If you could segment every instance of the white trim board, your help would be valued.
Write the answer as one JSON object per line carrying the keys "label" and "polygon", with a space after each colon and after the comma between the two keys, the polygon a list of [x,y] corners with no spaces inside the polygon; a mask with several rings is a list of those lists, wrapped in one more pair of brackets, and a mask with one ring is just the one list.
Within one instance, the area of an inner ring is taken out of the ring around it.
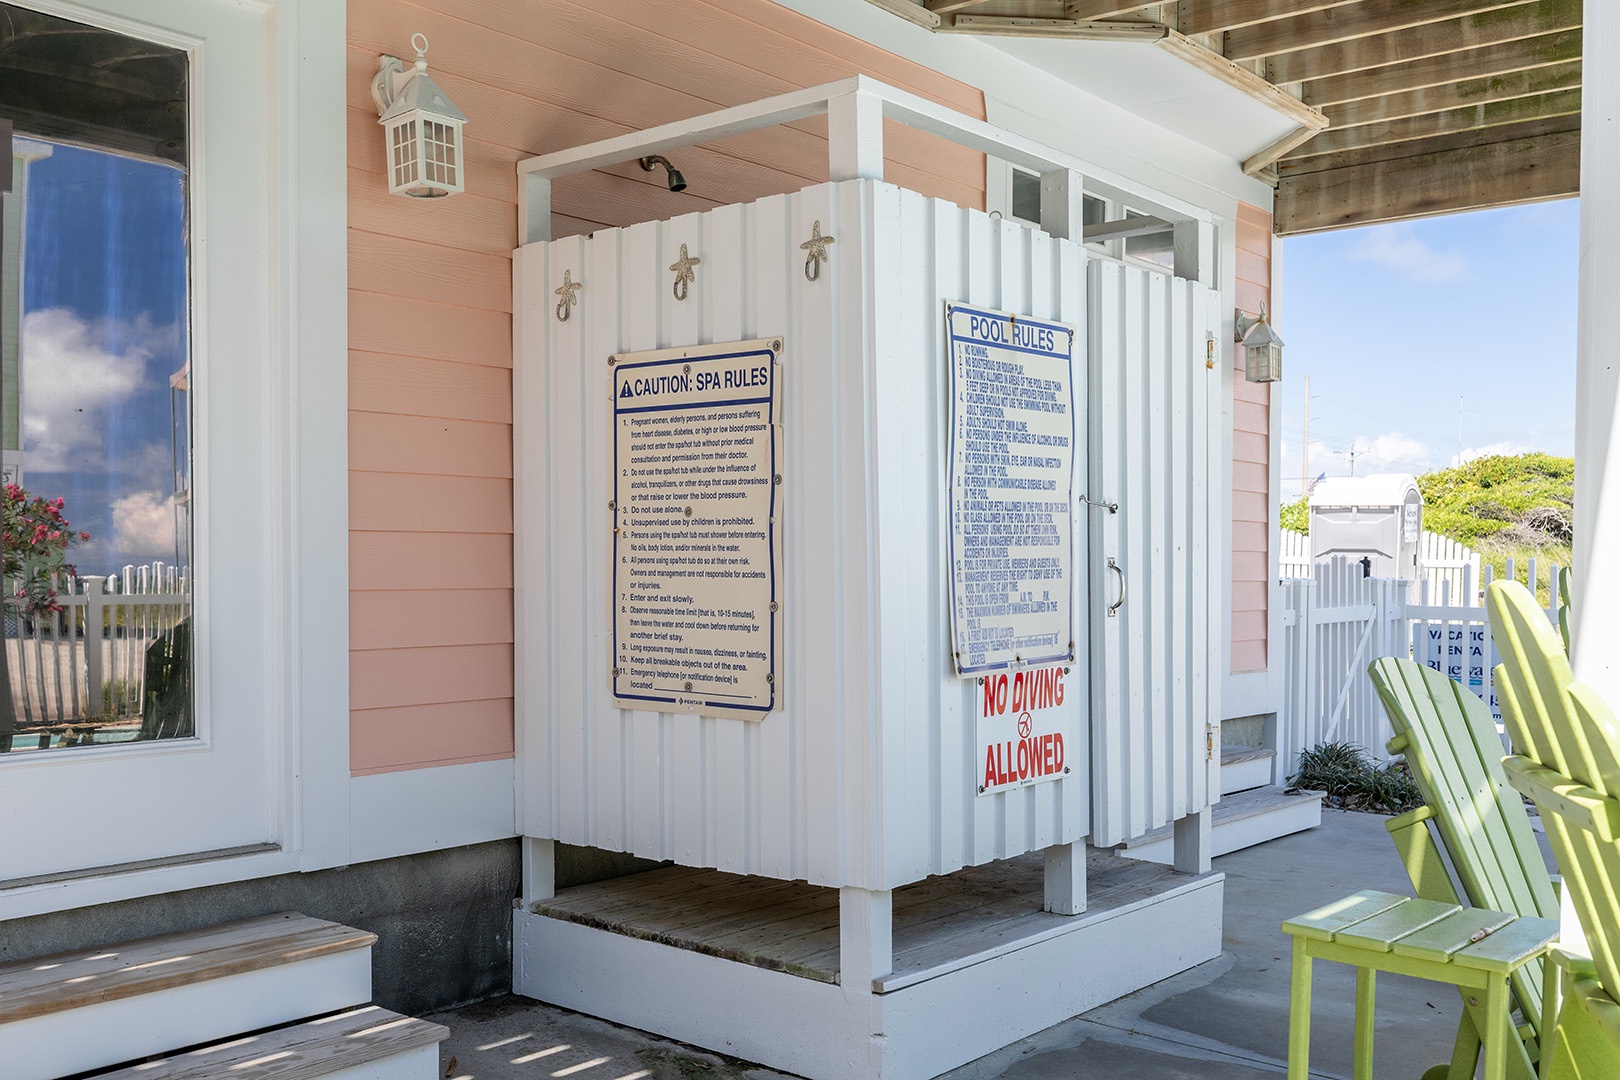
{"label": "white trim board", "polygon": [[358,863],[515,837],[515,762],[511,758],[492,761],[355,777],[350,784],[351,841],[348,861]]}
{"label": "white trim board", "polygon": [[514,988],[517,993],[813,1078],[885,1080],[936,1075],[1094,1007],[1220,955],[1224,876],[1214,873],[1151,903],[1089,919],[1077,915],[1075,931],[993,956],[885,994],[840,987],[521,911],[514,911]]}

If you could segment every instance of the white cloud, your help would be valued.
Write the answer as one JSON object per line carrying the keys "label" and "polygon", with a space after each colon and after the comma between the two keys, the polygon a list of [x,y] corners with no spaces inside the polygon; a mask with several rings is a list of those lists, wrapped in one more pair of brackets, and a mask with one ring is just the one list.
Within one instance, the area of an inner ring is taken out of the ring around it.
{"label": "white cloud", "polygon": [[154,553],[172,551],[175,544],[175,500],[173,496],[165,496],[155,491],[139,491],[115,500],[112,505],[112,521],[118,549],[125,552]]}
{"label": "white cloud", "polygon": [[172,352],[178,337],[175,328],[157,328],[144,318],[134,321],[86,321],[67,309],[54,308],[28,312],[23,319],[23,430],[26,468],[30,471],[49,472],[106,468],[110,414],[141,388],[151,359]]}
{"label": "white cloud", "polygon": [[1429,471],[1431,457],[1428,447],[1424,443],[1400,433],[1390,432],[1369,440],[1363,449],[1358,448],[1356,467],[1358,475],[1379,472],[1407,472],[1419,474]]}
{"label": "white cloud", "polygon": [[1506,456],[1515,456],[1532,451],[1532,447],[1516,441],[1502,441],[1479,447],[1466,448],[1451,458],[1451,464],[1454,466],[1484,457],[1501,455]]}
{"label": "white cloud", "polygon": [[1468,275],[1469,267],[1466,258],[1455,252],[1443,252],[1432,247],[1401,226],[1389,225],[1368,230],[1346,253],[1352,260],[1369,263],[1396,271],[1412,281],[1427,283],[1442,283],[1460,280]]}

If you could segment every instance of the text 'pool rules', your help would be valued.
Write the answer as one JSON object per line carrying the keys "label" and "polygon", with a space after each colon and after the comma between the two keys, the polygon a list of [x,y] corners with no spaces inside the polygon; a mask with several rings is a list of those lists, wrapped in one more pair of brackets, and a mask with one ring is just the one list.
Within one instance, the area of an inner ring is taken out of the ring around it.
{"label": "text 'pool rules'", "polygon": [[1073,482],[1076,428],[1072,379],[1075,330],[1070,326],[951,303],[946,310],[951,382],[949,431],[952,650],[956,672],[961,677],[1073,661]]}
{"label": "text 'pool rules'", "polygon": [[781,681],[782,483],[778,363],[783,341],[774,338],[616,356],[611,368],[613,450],[612,691],[618,706],[758,720],[776,708]]}

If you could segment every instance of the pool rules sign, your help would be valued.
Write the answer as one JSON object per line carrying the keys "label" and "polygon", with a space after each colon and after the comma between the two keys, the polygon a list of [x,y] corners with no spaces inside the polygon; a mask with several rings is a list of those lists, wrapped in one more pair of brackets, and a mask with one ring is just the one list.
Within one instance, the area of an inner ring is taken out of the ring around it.
{"label": "pool rules sign", "polygon": [[1071,585],[1073,577],[1073,488],[1075,423],[1072,384],[1073,327],[951,304],[947,307],[947,330],[951,354],[950,485],[953,661],[960,676],[1073,661],[1074,643]]}
{"label": "pool rules sign", "polygon": [[613,516],[612,598],[614,613],[612,691],[619,707],[758,720],[777,707],[781,676],[782,479],[778,387],[779,338],[616,356],[612,360]]}

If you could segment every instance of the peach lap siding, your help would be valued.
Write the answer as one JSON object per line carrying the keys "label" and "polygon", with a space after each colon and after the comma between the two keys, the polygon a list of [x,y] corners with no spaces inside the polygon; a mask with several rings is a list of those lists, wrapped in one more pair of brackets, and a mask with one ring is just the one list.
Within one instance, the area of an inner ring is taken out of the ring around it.
{"label": "peach lap siding", "polygon": [[[1234,380],[1232,488],[1232,560],[1230,658],[1232,673],[1263,671],[1268,667],[1268,626],[1270,510],[1272,499],[1270,488],[1270,384],[1248,382],[1243,375],[1242,350],[1235,350],[1238,371]],[[1236,303],[1243,311],[1254,312],[1270,301],[1272,218],[1268,212],[1240,202],[1236,228]]]}
{"label": "peach lap siding", "polygon": [[[524,158],[863,73],[983,119],[982,92],[763,0],[546,0],[350,0],[347,6],[350,320],[351,770],[357,775],[510,757],[513,752],[512,250],[516,243],[516,162]],[[558,182],[553,193],[553,236],[561,237],[795,191],[826,179],[825,119],[819,118],[670,153],[691,186],[677,195],[632,162]],[[465,194],[435,201],[397,198],[386,194],[383,142],[368,88],[381,52],[410,57],[410,34],[427,35],[431,73],[467,116]],[[985,159],[932,137],[886,124],[886,179],[932,196],[982,210],[985,198]]]}

